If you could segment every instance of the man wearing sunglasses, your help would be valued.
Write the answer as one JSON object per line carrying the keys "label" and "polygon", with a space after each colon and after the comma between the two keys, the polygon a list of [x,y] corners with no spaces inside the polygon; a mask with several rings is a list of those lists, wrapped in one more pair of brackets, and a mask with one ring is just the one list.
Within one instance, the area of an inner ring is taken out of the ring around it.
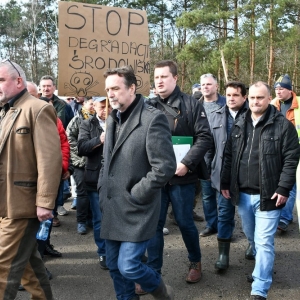
{"label": "man wearing sunglasses", "polygon": [[53,299],[51,288],[42,259],[37,249],[36,236],[40,223],[53,217],[52,212],[60,179],[62,157],[61,156],[60,143],[56,125],[56,114],[53,107],[42,101],[38,101],[28,93],[25,73],[20,66],[8,60],[0,62],[0,163],[1,167],[0,180],[0,299],[15,299],[20,282],[31,295],[33,299]]}

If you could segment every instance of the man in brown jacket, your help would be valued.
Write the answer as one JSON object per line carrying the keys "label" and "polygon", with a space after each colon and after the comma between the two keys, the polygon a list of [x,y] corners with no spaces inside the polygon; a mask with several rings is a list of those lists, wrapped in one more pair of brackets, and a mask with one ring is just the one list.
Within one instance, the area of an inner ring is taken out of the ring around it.
{"label": "man in brown jacket", "polygon": [[0,299],[15,299],[21,279],[22,277],[22,284],[34,299],[53,299],[50,284],[41,258],[37,250],[36,237],[40,222],[53,217],[52,212],[60,179],[62,158],[61,159],[60,143],[56,125],[56,114],[52,106],[43,101],[38,101],[27,92],[26,85],[26,79],[24,71],[16,64],[8,60],[0,62],[0,192],[1,196],[0,201]]}

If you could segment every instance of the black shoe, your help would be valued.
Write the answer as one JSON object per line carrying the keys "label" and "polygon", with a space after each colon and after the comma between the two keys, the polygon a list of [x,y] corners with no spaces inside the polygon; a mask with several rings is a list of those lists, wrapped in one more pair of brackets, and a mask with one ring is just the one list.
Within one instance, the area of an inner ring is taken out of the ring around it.
{"label": "black shoe", "polygon": [[277,227],[277,229],[281,231],[286,232],[288,227],[288,224],[284,224],[286,223],[280,221]]}
{"label": "black shoe", "polygon": [[108,270],[108,268],[106,264],[106,256],[99,256],[99,263],[101,268],[105,270]]}
{"label": "black shoe", "polygon": [[201,233],[200,231],[200,236],[205,237],[212,235],[217,233],[217,231],[213,229],[206,227],[208,228],[205,228]]}
{"label": "black shoe", "polygon": [[18,288],[18,291],[25,291],[25,289],[21,283]]}
{"label": "black shoe", "polygon": [[253,300],[266,300],[266,298],[262,296],[258,295],[252,295],[251,298]]}
{"label": "black shoe", "polygon": [[51,280],[53,277],[52,273],[46,268],[46,272],[49,280]]}
{"label": "black shoe", "polygon": [[251,246],[250,242],[245,252],[245,258],[248,260],[255,260],[255,256],[253,254],[252,244]]}
{"label": "black shoe", "polygon": [[254,280],[252,276],[253,275],[247,275],[247,282],[252,283]]}
{"label": "black shoe", "polygon": [[54,249],[53,245],[51,245],[47,244],[45,248],[44,255],[48,255],[54,257],[61,257],[62,255],[63,254],[58,251]]}

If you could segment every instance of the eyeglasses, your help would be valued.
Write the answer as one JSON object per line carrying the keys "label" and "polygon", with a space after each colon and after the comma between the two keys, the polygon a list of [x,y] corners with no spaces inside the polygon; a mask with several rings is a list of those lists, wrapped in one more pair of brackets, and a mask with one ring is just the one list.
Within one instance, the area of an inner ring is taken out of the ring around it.
{"label": "eyeglasses", "polygon": [[66,100],[74,100],[74,98],[66,98]]}
{"label": "eyeglasses", "polygon": [[19,76],[20,77],[21,77],[20,72],[18,70],[10,60],[11,59],[4,59],[6,60],[2,60],[1,63],[9,62],[17,72]]}

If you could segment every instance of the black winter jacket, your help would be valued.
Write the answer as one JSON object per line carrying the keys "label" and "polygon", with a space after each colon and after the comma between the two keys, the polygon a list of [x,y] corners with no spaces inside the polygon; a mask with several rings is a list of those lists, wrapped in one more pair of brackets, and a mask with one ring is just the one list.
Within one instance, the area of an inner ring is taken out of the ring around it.
{"label": "black winter jacket", "polygon": [[89,190],[97,191],[97,186],[99,174],[102,165],[101,163],[103,151],[103,145],[100,140],[100,136],[103,131],[95,114],[92,118],[85,120],[81,122],[80,127],[77,148],[78,146],[78,154],[81,156],[86,156],[87,160],[85,166],[85,181],[86,185]]}
{"label": "black winter jacket", "polygon": [[[175,127],[172,131],[172,136],[193,136],[193,145],[181,162],[188,167],[189,171],[185,176],[180,177],[175,175],[170,181],[170,184],[188,184],[196,182],[198,177],[202,179],[208,179],[209,177],[206,165],[204,159],[206,152],[213,147],[213,141],[208,121],[203,105],[191,96],[180,91],[179,87],[177,85],[172,93],[167,99],[167,105],[174,109],[175,111],[180,113],[180,117],[175,123]],[[158,105],[157,98],[148,99],[148,103],[158,108],[162,108]],[[159,99],[163,102],[165,100]]]}
{"label": "black winter jacket", "polygon": [[[285,191],[290,191],[295,183],[296,179],[296,171],[299,160],[300,151],[297,133],[292,123],[285,118],[274,106],[269,105],[268,112],[268,118],[260,132],[259,151],[259,174],[260,196],[260,210],[267,211],[282,208],[284,205],[276,207],[276,200],[270,200],[275,192],[284,195]],[[239,191],[238,180],[239,176],[238,172],[241,158],[245,144],[245,140],[246,118],[252,114],[249,109],[246,114],[240,117],[239,120],[235,123],[230,136],[226,144],[223,161],[223,165],[221,175],[221,190],[230,190],[232,205],[238,205],[239,201]]]}

